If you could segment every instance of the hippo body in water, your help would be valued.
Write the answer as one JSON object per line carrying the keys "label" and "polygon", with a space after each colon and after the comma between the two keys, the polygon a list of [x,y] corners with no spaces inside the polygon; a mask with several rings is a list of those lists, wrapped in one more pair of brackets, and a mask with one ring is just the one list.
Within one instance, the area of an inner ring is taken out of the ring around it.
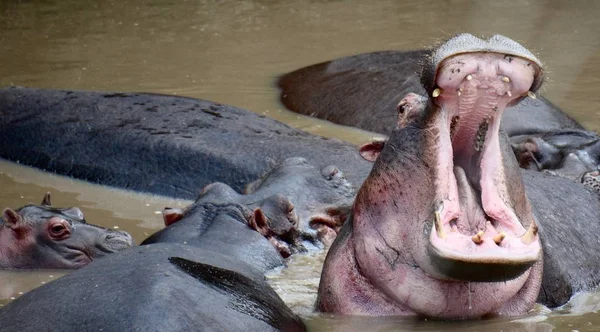
{"label": "hippo body in water", "polygon": [[349,314],[386,315],[417,315],[449,319],[466,319],[494,315],[518,315],[529,311],[537,299],[542,280],[542,253],[535,216],[527,199],[521,173],[506,138],[499,131],[501,116],[506,106],[517,102],[529,92],[534,94],[543,82],[543,72],[539,60],[519,44],[505,37],[496,35],[485,41],[469,35],[458,35],[442,45],[433,53],[422,74],[422,82],[427,93],[432,96],[423,113],[410,123],[393,131],[388,141],[383,145],[370,174],[358,192],[349,221],[345,224],[327,256],[320,283],[317,306],[320,311]]}
{"label": "hippo body in water", "polygon": [[[277,81],[281,91],[281,101],[289,110],[344,125],[351,126],[387,135],[391,134],[396,125],[397,105],[409,93],[425,95],[425,91],[420,82],[419,74],[430,51],[385,51],[351,56],[305,67],[284,75]],[[510,137],[518,135],[528,135],[574,129],[584,129],[579,124],[542,96],[535,98],[525,98],[505,110],[501,127]]]}
{"label": "hippo body in water", "polygon": [[81,211],[77,208],[58,208],[52,207],[49,192],[44,198],[41,205],[28,205],[15,210],[8,208],[4,210],[3,217],[0,221],[0,269],[73,269],[82,267],[88,264],[93,260],[127,248],[134,245],[132,238],[128,233],[103,228],[86,222]]}
{"label": "hippo body in water", "polygon": [[[163,212],[166,228],[152,235],[141,244],[170,242],[185,243],[209,249],[220,242],[231,243],[231,230],[249,226],[258,232],[247,234],[235,240],[236,246],[223,248],[224,252],[239,253],[246,256],[238,258],[252,264],[260,264],[264,257],[271,257],[271,254],[261,255],[254,253],[253,246],[263,244],[260,235],[268,239],[285,259],[294,253],[305,252],[310,248],[323,248],[323,242],[331,244],[336,232],[328,230],[341,226],[345,220],[355,194],[354,189],[339,169],[332,165],[319,170],[302,158],[289,158],[269,171],[259,179],[248,184],[242,194],[237,193],[234,189],[223,183],[213,183],[204,188],[194,204],[184,209],[176,209],[166,208]],[[269,269],[282,263],[279,257],[268,260],[261,269]],[[248,249],[240,248],[248,244]]]}
{"label": "hippo body in water", "polygon": [[[284,265],[282,257],[269,242],[260,234],[252,230],[248,225],[248,221],[251,217],[251,211],[243,205],[229,202],[209,202],[197,201],[189,206],[177,217],[179,220],[152,235],[142,242],[142,246],[157,243],[177,243],[213,251],[233,257],[250,265],[262,272]],[[168,210],[163,212],[166,220],[172,220],[173,212]]]}
{"label": "hippo body in water", "polygon": [[150,94],[44,90],[13,87],[0,90],[0,157],[61,174],[104,185],[186,199],[195,199],[199,189],[213,182],[224,182],[239,192],[246,183],[259,177],[268,169],[290,157],[302,157],[320,169],[331,164],[342,165],[350,182],[359,184],[366,176],[370,167],[358,154],[354,146],[337,140],[314,136],[263,116],[239,108],[191,98]]}
{"label": "hippo body in water", "polygon": [[133,248],[114,254],[29,292],[0,309],[0,325],[3,331],[206,331],[305,331],[303,323],[285,304],[266,282],[262,273],[243,262],[228,255],[182,244],[162,243]]}

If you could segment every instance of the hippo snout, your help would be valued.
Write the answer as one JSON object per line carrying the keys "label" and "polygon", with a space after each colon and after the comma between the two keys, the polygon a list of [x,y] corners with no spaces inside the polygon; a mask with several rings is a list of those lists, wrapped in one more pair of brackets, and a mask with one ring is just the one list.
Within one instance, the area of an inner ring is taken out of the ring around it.
{"label": "hippo snout", "polygon": [[136,245],[132,237],[129,233],[122,231],[111,230],[107,230],[107,231],[103,238],[100,242],[100,246],[102,247],[103,251],[114,252],[122,250]]}

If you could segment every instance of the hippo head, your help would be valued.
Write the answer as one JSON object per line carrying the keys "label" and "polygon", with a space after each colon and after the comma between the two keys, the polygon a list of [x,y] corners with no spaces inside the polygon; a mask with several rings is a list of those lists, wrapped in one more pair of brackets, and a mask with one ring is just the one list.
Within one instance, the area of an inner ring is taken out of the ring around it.
{"label": "hippo head", "polygon": [[114,252],[125,249],[134,245],[132,238],[127,232],[116,231],[89,224],[85,220],[81,210],[77,208],[55,208],[50,206],[50,195],[46,194],[41,205],[27,205],[16,210],[8,208],[3,211],[3,222],[0,227],[0,268],[13,268],[36,269],[41,268],[66,269],[79,268],[85,266],[93,260]]}
{"label": "hippo head", "polygon": [[514,41],[497,35],[486,41],[464,33],[451,39],[432,52],[422,74],[423,85],[431,97],[418,116],[412,113],[406,122],[400,113],[399,125],[384,145],[380,142],[361,152],[376,160],[372,171],[358,192],[353,208],[352,232],[350,240],[339,239],[352,244],[358,271],[390,302],[397,303],[401,312],[416,312],[427,316],[453,318],[476,317],[493,311],[518,312],[533,305],[539,286],[541,247],[538,237],[536,223],[526,196],[519,168],[506,137],[499,132],[500,119],[505,107],[533,94],[542,84],[542,66],[535,56]]}

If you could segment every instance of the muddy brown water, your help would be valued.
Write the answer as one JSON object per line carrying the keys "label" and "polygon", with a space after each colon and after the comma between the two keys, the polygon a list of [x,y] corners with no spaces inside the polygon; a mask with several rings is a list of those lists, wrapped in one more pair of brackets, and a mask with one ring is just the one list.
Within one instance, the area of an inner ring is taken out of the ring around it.
{"label": "muddy brown water", "polygon": [[[489,36],[498,32],[519,41],[536,52],[545,64],[550,78],[542,93],[590,129],[600,130],[600,118],[596,105],[600,104],[600,2],[596,1],[391,1],[101,1],[32,1],[0,1],[0,86],[18,85],[43,88],[154,92],[190,96],[242,107],[271,117],[316,134],[335,137],[359,144],[376,135],[311,119],[285,111],[279,102],[274,82],[277,75],[311,64],[353,54],[382,50],[409,50],[427,47],[454,33],[465,32]],[[295,311],[301,314],[312,331],[406,330],[537,331],[600,331],[599,294],[581,294],[563,309],[552,312],[541,307],[525,317],[456,323],[392,318],[339,318],[311,313],[324,253],[293,258],[288,269],[270,274],[271,284]],[[89,184],[2,161],[0,165],[0,206],[14,208],[30,203],[38,203],[46,191],[52,192],[55,206],[80,206],[89,221],[131,232],[138,243],[162,225],[159,211],[165,206],[184,206],[190,202],[132,193]],[[64,271],[0,272],[0,305],[39,285],[59,277]]]}

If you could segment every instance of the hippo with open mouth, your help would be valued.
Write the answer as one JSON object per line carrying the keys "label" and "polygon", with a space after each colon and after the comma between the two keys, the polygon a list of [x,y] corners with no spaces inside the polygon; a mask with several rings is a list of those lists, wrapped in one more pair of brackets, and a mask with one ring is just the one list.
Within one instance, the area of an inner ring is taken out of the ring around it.
{"label": "hippo with open mouth", "polygon": [[422,84],[431,97],[424,111],[409,122],[393,131],[387,143],[382,144],[372,171],[359,190],[350,217],[329,251],[322,274],[316,308],[324,312],[371,315],[418,315],[447,319],[467,319],[493,315],[515,315],[527,312],[534,305],[540,289],[542,273],[542,252],[535,219],[526,196],[521,173],[506,136],[499,131],[500,119],[504,109],[539,89],[544,78],[541,62],[521,45],[498,34],[485,41],[466,33],[452,38],[433,51],[422,72]]}

